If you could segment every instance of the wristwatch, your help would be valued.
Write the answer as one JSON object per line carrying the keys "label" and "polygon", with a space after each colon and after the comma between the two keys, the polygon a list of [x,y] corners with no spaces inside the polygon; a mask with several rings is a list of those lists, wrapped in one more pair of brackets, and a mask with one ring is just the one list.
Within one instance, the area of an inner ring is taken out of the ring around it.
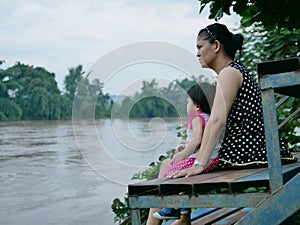
{"label": "wristwatch", "polygon": [[206,166],[207,165],[197,160],[195,160],[193,165],[196,166],[201,166],[204,170]]}

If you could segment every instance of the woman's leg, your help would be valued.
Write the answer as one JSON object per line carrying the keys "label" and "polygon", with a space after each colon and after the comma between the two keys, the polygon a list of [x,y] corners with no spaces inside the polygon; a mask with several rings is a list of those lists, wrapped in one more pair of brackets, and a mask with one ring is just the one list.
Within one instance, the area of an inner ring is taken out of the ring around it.
{"label": "woman's leg", "polygon": [[[160,208],[151,208],[149,211],[149,213],[146,225],[159,225],[163,222],[162,221],[157,219],[152,216],[154,213],[160,211]],[[164,160],[161,164],[159,173],[158,178],[163,178],[163,175],[168,168],[169,168],[170,164],[170,159],[168,158]]]}

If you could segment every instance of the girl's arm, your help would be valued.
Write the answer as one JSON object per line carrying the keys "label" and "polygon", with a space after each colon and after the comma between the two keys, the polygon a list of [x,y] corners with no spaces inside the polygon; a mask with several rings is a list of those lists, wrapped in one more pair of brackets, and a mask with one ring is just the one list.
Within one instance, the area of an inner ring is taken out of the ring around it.
{"label": "girl's arm", "polygon": [[197,117],[195,117],[194,119],[193,117],[192,123],[193,131],[192,140],[187,143],[182,151],[178,152],[172,157],[171,162],[175,162],[186,158],[192,154],[193,154],[196,149],[198,149],[201,143],[203,131],[202,126],[202,122],[201,118]]}
{"label": "girl's arm", "polygon": [[[210,117],[207,124],[204,132],[199,154],[197,155],[197,159],[201,164],[206,165],[217,144],[221,134],[221,131],[225,128],[228,114],[235,99],[238,91],[241,86],[243,80],[242,75],[237,69],[230,67],[225,67],[220,73],[218,79],[216,93]],[[201,166],[194,166],[190,168],[179,172],[175,175],[170,177],[190,176],[195,175],[200,173],[205,169]]]}

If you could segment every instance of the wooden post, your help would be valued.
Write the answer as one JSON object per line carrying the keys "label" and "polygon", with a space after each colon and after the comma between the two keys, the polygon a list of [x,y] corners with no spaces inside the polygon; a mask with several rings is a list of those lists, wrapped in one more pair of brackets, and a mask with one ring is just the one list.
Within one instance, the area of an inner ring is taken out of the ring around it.
{"label": "wooden post", "polygon": [[281,167],[280,148],[278,130],[278,126],[277,122],[275,98],[274,94],[274,90],[270,88],[266,90],[262,90],[262,98],[263,112],[265,131],[266,144],[268,161],[269,173],[270,186],[271,192],[273,192],[278,189],[283,185],[282,171]]}
{"label": "wooden post", "polygon": [[141,225],[140,212],[140,210],[138,209],[132,209],[130,210],[131,214],[131,225]]}

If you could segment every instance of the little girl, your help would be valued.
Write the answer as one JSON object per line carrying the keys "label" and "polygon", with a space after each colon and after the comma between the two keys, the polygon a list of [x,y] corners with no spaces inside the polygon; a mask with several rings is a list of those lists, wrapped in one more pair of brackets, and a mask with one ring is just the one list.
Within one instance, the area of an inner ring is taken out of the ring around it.
{"label": "little girl", "polygon": [[[176,152],[170,160],[170,165],[168,169],[162,175],[166,177],[173,173],[193,166],[199,148],[201,143],[202,137],[203,132],[210,113],[210,106],[206,96],[207,95],[211,94],[211,92],[215,93],[215,87],[207,83],[193,85],[187,92],[187,109],[188,119],[185,125],[187,132],[187,137],[186,144],[178,146]],[[187,214],[189,210],[185,209],[180,209],[164,208],[159,211],[153,214],[152,216],[157,219],[161,220],[168,219],[178,219],[180,216],[180,214]],[[217,162],[212,163],[205,169],[205,173],[214,168]],[[211,91],[207,89],[214,89]]]}

